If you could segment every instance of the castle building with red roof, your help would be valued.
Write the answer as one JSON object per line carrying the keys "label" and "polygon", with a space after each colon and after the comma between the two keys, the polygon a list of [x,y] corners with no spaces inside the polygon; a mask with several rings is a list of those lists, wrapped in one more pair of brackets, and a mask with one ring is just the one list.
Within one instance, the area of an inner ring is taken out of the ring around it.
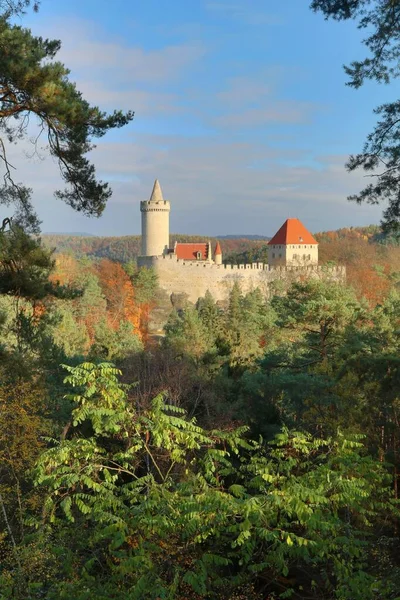
{"label": "castle building with red roof", "polygon": [[207,261],[211,261],[212,253],[211,246],[211,242],[187,243],[175,242],[173,252],[178,259],[186,260]]}
{"label": "castle building with red roof", "polygon": [[272,266],[303,266],[318,265],[318,243],[312,235],[297,218],[288,218],[278,231],[268,243],[268,264]]}
{"label": "castle building with red roof", "polygon": [[142,217],[142,250],[138,260],[138,266],[153,268],[158,276],[159,287],[172,304],[178,296],[194,303],[209,290],[217,302],[226,302],[234,282],[238,282],[244,294],[258,288],[268,297],[271,282],[278,279],[289,283],[300,278],[325,278],[338,282],[345,281],[345,267],[318,267],[318,243],[298,218],[288,218],[268,243],[268,264],[257,262],[246,264],[224,264],[220,242],[213,244],[206,240],[194,243],[170,242],[169,225],[170,203],[164,199],[160,184],[156,180],[149,200],[141,201],[140,206]]}
{"label": "castle building with red roof", "polygon": [[220,244],[217,242],[213,253],[210,241],[197,243],[184,243],[175,241],[173,248],[169,248],[169,225],[170,203],[164,199],[159,181],[156,179],[154,183],[152,192],[149,200],[141,201],[142,225],[142,233],[141,256],[159,256],[174,255],[178,260],[222,264],[222,253]]}

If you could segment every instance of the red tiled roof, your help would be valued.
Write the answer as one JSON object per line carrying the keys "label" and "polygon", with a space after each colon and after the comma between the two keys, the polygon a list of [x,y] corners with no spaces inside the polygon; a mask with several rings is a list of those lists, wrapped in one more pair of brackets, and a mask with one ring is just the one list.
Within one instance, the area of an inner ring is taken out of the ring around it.
{"label": "red tiled roof", "polygon": [[284,245],[307,244],[319,244],[311,234],[297,218],[288,218],[278,231],[268,243],[270,245]]}
{"label": "red tiled roof", "polygon": [[[208,243],[176,243],[174,250],[176,255],[178,259],[190,260],[208,260]],[[197,252],[200,252],[201,258],[199,259],[197,257]]]}
{"label": "red tiled roof", "polygon": [[215,248],[214,256],[215,255],[222,255],[222,252],[221,247],[219,241],[217,241]]}

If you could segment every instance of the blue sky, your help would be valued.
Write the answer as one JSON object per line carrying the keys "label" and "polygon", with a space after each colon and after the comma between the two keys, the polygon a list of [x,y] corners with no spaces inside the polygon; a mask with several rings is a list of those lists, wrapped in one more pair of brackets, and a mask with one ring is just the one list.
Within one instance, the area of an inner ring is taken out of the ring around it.
{"label": "blue sky", "polygon": [[343,166],[348,154],[359,151],[374,122],[373,107],[394,97],[394,88],[371,83],[356,91],[346,86],[342,65],[362,56],[361,36],[354,23],[327,22],[309,10],[308,0],[139,0],[133,3],[120,0],[42,0],[40,13],[27,15],[22,22],[38,34],[63,40],[60,58],[71,70],[71,77],[88,100],[106,110],[116,108],[135,110],[135,120],[127,127],[102,138],[92,156],[101,178],[110,181],[114,194],[100,220],[82,217],[51,196],[59,184],[56,167],[44,151],[29,159],[19,157],[17,147],[14,151],[20,179],[34,188],[35,205],[43,222],[42,231],[83,231],[101,235],[123,235],[140,233],[139,201],[149,196],[154,179],[158,176],[166,198],[171,201],[171,231],[209,235],[244,233],[272,235],[287,217],[299,217],[312,232],[379,222],[382,207],[356,206],[345,198],[363,187],[365,179],[362,173],[347,174]]}

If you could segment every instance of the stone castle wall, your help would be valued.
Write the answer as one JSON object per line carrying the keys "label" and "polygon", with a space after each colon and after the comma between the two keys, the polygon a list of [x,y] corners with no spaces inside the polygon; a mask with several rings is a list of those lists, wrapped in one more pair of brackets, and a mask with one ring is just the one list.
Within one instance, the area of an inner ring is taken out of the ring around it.
{"label": "stone castle wall", "polygon": [[237,265],[220,265],[203,262],[179,260],[173,254],[165,256],[142,256],[138,258],[138,266],[153,267],[158,275],[160,288],[165,291],[169,298],[173,295],[186,295],[188,300],[194,303],[209,290],[216,301],[225,302],[235,281],[239,283],[243,292],[246,293],[258,287],[264,295],[268,296],[271,282],[281,280],[288,283],[302,279],[313,278],[327,279],[332,281],[341,282],[345,280],[346,272],[345,267],[326,267],[314,265],[310,266],[276,267],[261,263],[257,263]]}

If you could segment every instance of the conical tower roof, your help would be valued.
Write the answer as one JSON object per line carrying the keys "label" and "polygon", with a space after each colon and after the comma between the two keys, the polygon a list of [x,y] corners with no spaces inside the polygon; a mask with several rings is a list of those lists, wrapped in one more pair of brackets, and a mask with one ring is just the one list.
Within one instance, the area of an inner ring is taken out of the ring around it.
{"label": "conical tower roof", "polygon": [[222,255],[222,250],[219,242],[218,240],[215,247],[215,251],[214,254],[217,255]]}
{"label": "conical tower roof", "polygon": [[162,191],[158,179],[155,180],[150,200],[152,202],[162,202],[164,201]]}
{"label": "conical tower roof", "polygon": [[305,227],[298,218],[288,218],[278,231],[268,243],[270,245],[277,245],[318,244],[318,243],[309,231]]}

